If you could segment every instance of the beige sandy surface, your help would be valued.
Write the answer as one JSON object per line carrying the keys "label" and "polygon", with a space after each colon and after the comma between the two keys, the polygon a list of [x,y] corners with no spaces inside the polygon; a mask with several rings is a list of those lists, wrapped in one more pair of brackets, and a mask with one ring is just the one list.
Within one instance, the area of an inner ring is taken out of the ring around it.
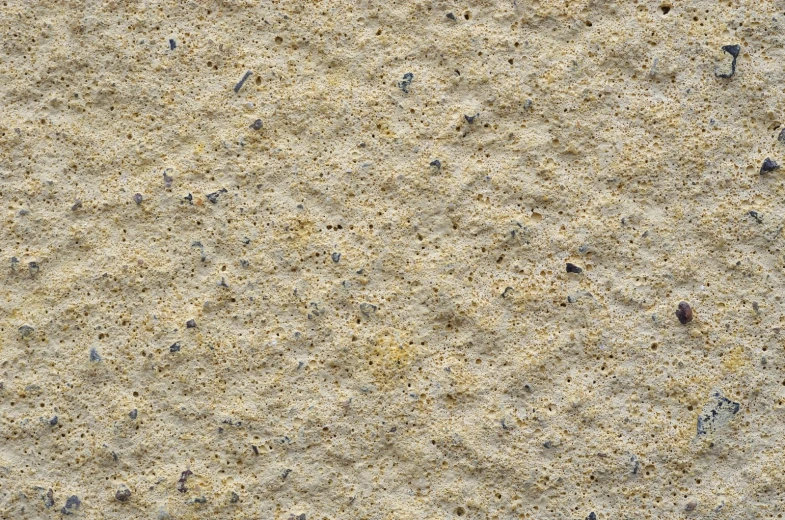
{"label": "beige sandy surface", "polygon": [[[46,2],[5,1],[0,10],[0,196],[3,216],[0,232],[0,518],[453,519],[780,519],[784,498],[785,364],[783,333],[785,169],[759,173],[765,158],[785,164],[785,144],[777,140],[785,115],[785,4],[779,1],[500,1]],[[680,301],[689,302],[695,319],[683,325],[674,314]],[[740,45],[736,73],[728,79],[732,58],[727,45]]]}

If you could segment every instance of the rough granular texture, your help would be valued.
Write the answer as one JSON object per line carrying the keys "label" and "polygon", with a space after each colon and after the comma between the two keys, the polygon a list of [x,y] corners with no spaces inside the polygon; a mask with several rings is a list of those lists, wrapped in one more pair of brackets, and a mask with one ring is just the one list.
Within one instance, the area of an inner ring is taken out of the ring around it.
{"label": "rough granular texture", "polygon": [[[9,2],[0,11],[0,200],[0,518],[31,518],[444,519],[573,519],[776,518],[784,510],[785,358],[783,347],[785,172],[760,169],[765,160],[783,164],[785,13],[780,2],[730,1],[370,1]],[[692,319],[679,323],[679,302],[688,303]]]}

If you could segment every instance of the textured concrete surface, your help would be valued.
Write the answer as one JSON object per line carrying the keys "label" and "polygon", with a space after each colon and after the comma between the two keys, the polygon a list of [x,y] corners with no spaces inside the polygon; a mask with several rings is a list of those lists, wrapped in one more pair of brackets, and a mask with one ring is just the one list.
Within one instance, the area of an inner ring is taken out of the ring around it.
{"label": "textured concrete surface", "polygon": [[[783,339],[785,171],[764,160],[783,163],[785,3],[744,1],[438,1],[134,2],[7,2],[0,11],[0,192],[3,216],[0,235],[0,518],[438,519],[544,519],[779,518],[783,510],[785,401]],[[694,319],[682,324],[676,314],[680,302],[688,302]]]}

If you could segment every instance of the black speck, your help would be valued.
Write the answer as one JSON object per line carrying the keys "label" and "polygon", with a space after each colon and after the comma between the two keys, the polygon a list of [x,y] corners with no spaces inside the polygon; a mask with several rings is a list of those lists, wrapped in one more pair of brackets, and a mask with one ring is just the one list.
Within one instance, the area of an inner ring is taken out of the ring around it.
{"label": "black speck", "polygon": [[403,75],[403,80],[398,83],[399,88],[405,93],[409,94],[409,88],[413,80],[413,74],[409,72]]}
{"label": "black speck", "polygon": [[73,514],[73,511],[78,509],[81,505],[81,500],[75,495],[71,495],[66,501],[65,506],[61,510],[61,514],[68,515]]}
{"label": "black speck", "polygon": [[189,328],[196,328],[196,323],[194,319],[191,319],[186,322],[186,327]]}
{"label": "black speck", "polygon": [[436,159],[434,159],[434,160],[430,162],[430,166],[434,167],[439,170],[440,170],[442,165],[441,164],[440,160]]}
{"label": "black speck", "polygon": [[547,448],[545,449],[550,449],[553,445],[551,441],[547,441],[543,443],[543,447]]}
{"label": "black speck", "polygon": [[502,298],[507,298],[512,295],[513,289],[514,288],[507,286],[504,291],[501,295]]}
{"label": "black speck", "polygon": [[566,272],[569,273],[573,273],[578,274],[582,273],[583,269],[571,263],[567,263],[566,266]]}
{"label": "black speck", "polygon": [[83,205],[81,200],[77,199],[71,208],[71,211],[75,211],[74,212],[82,208]]}
{"label": "black speck", "polygon": [[756,220],[758,224],[762,224],[763,220],[759,213],[753,210],[749,211],[747,214]]}
{"label": "black speck", "polygon": [[228,191],[224,188],[222,189],[217,191],[206,195],[207,198],[211,203],[216,204],[221,193],[225,193]]}
{"label": "black speck", "polygon": [[286,480],[286,479],[291,472],[293,470],[289,469],[286,469],[282,474],[282,480]]}
{"label": "black speck", "polygon": [[178,352],[180,351],[181,347],[180,342],[176,342],[170,346],[169,349],[171,353]]}
{"label": "black speck", "polygon": [[476,118],[479,117],[479,113],[473,116],[464,115],[464,119],[465,119],[467,123],[472,124],[474,123]]}
{"label": "black speck", "polygon": [[777,138],[779,142],[785,142],[785,128],[783,128],[778,135],[778,138]]}
{"label": "black speck", "polygon": [[134,202],[138,205],[142,203],[143,199],[143,197],[140,193],[136,193],[133,197]]}
{"label": "black speck", "polygon": [[28,266],[30,271],[34,274],[38,272],[39,270],[39,266],[37,262],[33,261],[31,262],[29,262]]}
{"label": "black speck", "polygon": [[205,504],[207,501],[205,497],[203,496],[201,496],[197,498],[194,498],[194,503]]}
{"label": "black speck", "polygon": [[717,77],[722,78],[729,79],[735,74],[736,70],[736,64],[737,58],[740,52],[740,45],[726,45],[722,47],[722,50],[728,53],[733,57],[731,65],[731,72],[728,74],[715,74]]}
{"label": "black speck", "polygon": [[251,445],[253,451],[256,456],[260,455],[259,454],[259,451],[256,445]]}
{"label": "black speck", "polygon": [[339,262],[341,258],[341,253],[339,253],[335,252],[331,254],[331,258],[334,263],[339,263]]}
{"label": "black speck", "polygon": [[240,90],[248,78],[252,75],[252,71],[247,71],[239,82],[235,85],[234,90],[235,93],[239,93]]}
{"label": "black speck", "polygon": [[181,476],[178,482],[177,490],[182,493],[186,493],[187,489],[185,485],[188,477],[193,474],[190,470],[187,469],[181,473]]}
{"label": "black speck", "polygon": [[185,198],[184,196],[184,200],[186,200],[191,204],[193,204],[193,198],[191,193],[189,193]]}
{"label": "black speck", "polygon": [[237,503],[239,500],[239,495],[238,495],[234,492],[232,492],[231,495],[230,502],[233,503]]}
{"label": "black speck", "polygon": [[176,48],[176,43],[174,39],[169,39],[170,50],[175,50]]}
{"label": "black speck", "polygon": [[138,414],[138,413],[137,409],[133,409],[128,415],[131,419],[135,420],[137,418]]}
{"label": "black speck", "polygon": [[59,417],[55,416],[53,418],[49,420],[49,424],[52,426],[54,426],[58,424],[58,418]]}
{"label": "black speck", "polygon": [[730,54],[735,58],[737,58],[740,52],[740,45],[726,45],[722,47],[722,50],[729,53]]}
{"label": "black speck", "polygon": [[263,127],[263,123],[261,119],[256,119],[250,126],[250,128],[254,130],[259,130]]}
{"label": "black speck", "polygon": [[763,162],[760,170],[760,174],[768,173],[776,170],[780,168],[780,165],[773,160],[767,157]]}
{"label": "black speck", "polygon": [[98,362],[102,360],[101,356],[99,354],[95,348],[94,347],[90,349],[89,358],[91,362]]}
{"label": "black speck", "polygon": [[456,20],[456,19],[455,15],[451,12],[450,12],[446,14],[446,17],[454,21]]}
{"label": "black speck", "polygon": [[586,520],[597,520],[597,517],[595,513],[594,512],[590,512],[590,513],[586,518]]}

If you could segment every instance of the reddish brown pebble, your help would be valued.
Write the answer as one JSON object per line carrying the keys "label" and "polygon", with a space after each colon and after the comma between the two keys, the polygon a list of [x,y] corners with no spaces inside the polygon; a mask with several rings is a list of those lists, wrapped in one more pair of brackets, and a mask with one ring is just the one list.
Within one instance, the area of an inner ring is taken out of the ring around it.
{"label": "reddish brown pebble", "polygon": [[679,320],[681,324],[685,325],[693,319],[693,313],[690,305],[686,302],[683,301],[678,304],[678,309],[675,313]]}
{"label": "reddish brown pebble", "polygon": [[697,507],[697,503],[695,502],[689,502],[685,507],[685,511],[692,511]]}

